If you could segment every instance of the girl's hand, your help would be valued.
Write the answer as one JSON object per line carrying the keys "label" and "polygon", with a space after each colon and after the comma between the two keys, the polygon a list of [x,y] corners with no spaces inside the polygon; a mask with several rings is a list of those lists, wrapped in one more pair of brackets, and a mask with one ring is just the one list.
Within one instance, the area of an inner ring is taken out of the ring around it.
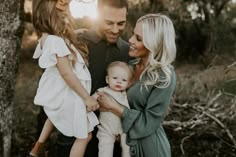
{"label": "girl's hand", "polygon": [[88,112],[97,110],[99,107],[99,105],[96,99],[91,96],[89,96],[89,97],[84,100],[86,101],[84,101],[87,108],[87,110]]}

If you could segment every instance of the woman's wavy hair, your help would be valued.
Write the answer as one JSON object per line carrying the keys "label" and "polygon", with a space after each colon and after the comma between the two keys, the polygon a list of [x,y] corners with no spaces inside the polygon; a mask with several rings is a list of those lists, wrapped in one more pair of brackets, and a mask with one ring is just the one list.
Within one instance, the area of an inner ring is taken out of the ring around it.
{"label": "woman's wavy hair", "polygon": [[[142,77],[145,75],[149,78],[142,83],[146,86],[149,85],[154,85],[160,88],[165,88],[170,85],[171,77],[171,68],[173,68],[171,64],[175,59],[176,57],[175,31],[173,24],[169,17],[165,15],[161,14],[147,14],[138,19],[137,23],[141,23],[142,25],[143,41],[144,45],[149,51],[149,56],[148,61],[146,67],[141,75],[140,79],[142,82]],[[162,72],[165,75],[161,75]]]}
{"label": "woman's wavy hair", "polygon": [[68,11],[63,11],[57,8],[56,7],[57,1],[59,0],[33,0],[32,5],[32,20],[34,27],[39,35],[43,32],[45,32],[51,35],[55,35],[63,38],[66,41],[70,41],[68,42],[70,43],[66,42],[74,57],[73,61],[73,65],[75,64],[76,60],[75,61],[76,56],[76,52],[73,50],[69,44],[73,44],[77,50],[78,50],[85,61],[86,65],[88,62],[88,50],[86,45],[75,36],[77,36],[73,29],[74,23],[72,16],[68,14]]}

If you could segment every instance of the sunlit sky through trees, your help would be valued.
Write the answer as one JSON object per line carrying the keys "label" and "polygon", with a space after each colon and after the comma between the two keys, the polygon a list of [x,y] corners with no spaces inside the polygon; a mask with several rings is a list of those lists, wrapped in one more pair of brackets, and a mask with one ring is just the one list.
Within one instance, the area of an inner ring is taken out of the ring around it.
{"label": "sunlit sky through trees", "polygon": [[72,16],[76,18],[81,18],[85,16],[87,16],[93,19],[95,19],[97,16],[97,0],[93,0],[86,2],[86,0],[85,1],[84,3],[82,0],[82,2],[74,0],[72,0],[70,4],[70,8]]}
{"label": "sunlit sky through trees", "polygon": [[[72,0],[70,4],[70,9],[73,17],[77,18],[81,18],[85,16],[87,16],[93,19],[95,19],[97,16],[97,0]],[[189,4],[188,9],[195,8],[198,6],[196,6],[194,7],[194,3],[190,5]],[[232,0],[233,3],[236,3],[236,0]],[[193,15],[196,16],[198,15],[196,14]],[[193,17],[193,18],[194,19],[196,17]]]}
{"label": "sunlit sky through trees", "polygon": [[[77,18],[81,18],[85,16],[87,16],[93,19],[95,19],[97,16],[97,0],[72,0],[70,4],[70,9],[73,16],[73,17]],[[32,4],[32,0],[26,0],[25,3],[25,12],[32,12],[31,9]],[[231,2],[236,3],[236,0],[231,0]],[[190,8],[187,9],[191,9],[191,7],[192,6],[189,6]],[[192,7],[195,8],[197,7]],[[129,0],[131,1],[133,0]]]}

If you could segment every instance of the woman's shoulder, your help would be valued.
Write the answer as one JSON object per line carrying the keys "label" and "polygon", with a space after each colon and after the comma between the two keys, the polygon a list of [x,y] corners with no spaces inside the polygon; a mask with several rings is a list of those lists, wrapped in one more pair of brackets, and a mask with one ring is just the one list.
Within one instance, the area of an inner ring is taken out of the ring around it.
{"label": "woman's shoulder", "polygon": [[[167,66],[167,70],[166,68],[165,71],[162,69],[161,68],[156,71],[159,75],[159,78],[154,85],[156,87],[161,88],[159,87],[163,88],[163,87],[167,88],[171,88],[176,85],[176,75],[174,67],[172,65],[168,65],[170,66]],[[145,78],[149,77],[148,76],[147,74],[143,75],[147,77],[143,77]]]}
{"label": "woman's shoulder", "polygon": [[169,82],[167,86],[165,87],[170,88],[175,88],[176,84],[176,78],[177,80],[176,75],[175,68],[171,65],[169,65],[168,68],[169,69],[168,72],[169,70],[168,74],[167,74],[162,71],[160,73],[160,78],[161,82],[160,80],[161,83],[165,83],[167,78],[169,78]]}

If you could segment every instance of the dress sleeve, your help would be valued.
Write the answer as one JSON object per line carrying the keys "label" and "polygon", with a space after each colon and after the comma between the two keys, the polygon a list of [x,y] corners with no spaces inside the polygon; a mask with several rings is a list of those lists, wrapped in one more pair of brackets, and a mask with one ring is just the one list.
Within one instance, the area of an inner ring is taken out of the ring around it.
{"label": "dress sleeve", "polygon": [[[44,51],[43,52],[39,59],[39,66],[42,68],[47,68],[53,66],[57,64],[57,56],[59,57],[63,57],[71,54],[71,53],[65,42],[62,38],[55,36],[48,36],[44,43],[42,51]],[[70,56],[69,58],[71,59]]]}
{"label": "dress sleeve", "polygon": [[134,139],[142,138],[150,135],[154,132],[161,126],[164,119],[166,115],[167,110],[170,103],[171,98],[175,88],[176,81],[175,77],[176,76],[172,77],[171,84],[166,88],[159,88],[153,87],[148,98],[147,103],[145,109],[141,110],[133,109],[127,109],[126,107],[122,115],[122,123],[124,132],[128,133],[129,138]]}

